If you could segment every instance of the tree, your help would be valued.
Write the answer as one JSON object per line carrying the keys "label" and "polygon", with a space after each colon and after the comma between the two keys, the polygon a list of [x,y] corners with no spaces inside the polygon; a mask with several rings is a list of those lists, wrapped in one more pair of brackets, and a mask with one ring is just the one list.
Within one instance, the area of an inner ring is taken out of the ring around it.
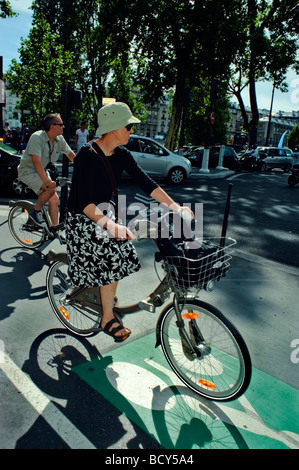
{"label": "tree", "polygon": [[10,2],[11,1],[5,0],[0,0],[0,18],[12,17],[17,15],[12,9]]}
{"label": "tree", "polygon": [[14,58],[5,76],[9,83],[11,90],[19,95],[19,105],[21,109],[29,109],[31,113],[28,123],[32,124],[39,125],[45,114],[52,112],[64,112],[64,95],[65,85],[71,76],[72,72],[72,54],[64,49],[63,45],[61,45],[57,34],[52,34],[48,25],[42,17],[37,17],[33,23],[33,27],[30,31],[28,39],[21,39],[21,45],[19,50],[20,60],[19,64]]}
{"label": "tree", "polygon": [[[145,0],[140,0],[136,6],[136,15],[139,19],[139,24],[134,26],[136,31],[133,46],[136,63],[136,77],[145,94],[148,101],[152,102],[162,95],[165,90],[174,87],[175,91],[174,95],[170,128],[166,144],[168,148],[173,149],[176,144],[180,126],[190,102],[190,91],[199,86],[201,80],[208,81],[210,85],[213,78],[227,78],[228,67],[231,61],[232,55],[238,46],[238,27],[237,6],[239,2],[234,0],[215,0],[211,2],[207,0],[191,0],[183,2],[176,0],[153,0],[149,2]],[[223,40],[227,27],[228,19],[230,23],[230,34]]]}
{"label": "tree", "polygon": [[[246,0],[239,3],[240,27],[242,24],[244,34],[240,36],[239,48],[231,65],[231,74],[230,91],[238,100],[242,114],[244,129],[249,132],[251,145],[256,143],[259,117],[256,90],[255,86],[257,81],[266,80],[271,81],[274,87],[283,91],[287,91],[287,85],[285,81],[286,73],[289,67],[299,68],[299,62],[296,57],[298,45],[298,27],[299,13],[297,0]],[[241,92],[248,86],[252,118],[250,122],[246,112]]]}
{"label": "tree", "polygon": [[296,148],[294,147],[299,147],[299,125],[296,125],[287,136],[287,146],[293,150]]}
{"label": "tree", "polygon": [[[126,76],[131,75],[131,87],[137,84],[143,92],[145,103],[152,103],[161,98],[168,89],[174,88],[171,126],[168,134],[167,145],[172,150],[176,144],[180,127],[182,139],[183,135],[181,124],[184,120],[190,101],[190,92],[194,87],[198,87],[201,80],[207,80],[211,83],[214,77],[227,78],[228,65],[237,46],[238,22],[237,7],[239,0],[190,0],[183,2],[179,0],[141,0],[137,2],[130,0],[58,0],[49,6],[46,0],[35,0],[33,4],[34,14],[42,13],[50,24],[52,31],[57,31],[80,65],[77,72],[77,81],[84,87],[85,95],[100,103],[107,83],[114,77],[114,83],[109,85],[107,89],[113,94],[122,90],[121,94],[115,98],[130,97],[120,82]],[[230,35],[223,41],[228,18],[230,23]],[[95,102],[90,108],[91,113],[96,116]]]}
{"label": "tree", "polygon": [[[102,99],[109,91],[118,100],[129,100],[133,109],[135,108],[133,97],[128,90],[128,73],[131,77],[129,57],[130,47],[130,38],[124,25],[126,23],[127,5],[134,3],[126,0],[121,1],[115,0],[59,0],[50,3],[45,0],[34,0],[32,7],[35,15],[42,14],[49,24],[52,32],[57,32],[61,40],[67,49],[73,53],[74,63],[75,81],[83,92],[83,106],[88,116],[92,116],[94,128],[97,128],[97,110],[102,104]],[[108,84],[111,80],[113,76],[113,83]]]}

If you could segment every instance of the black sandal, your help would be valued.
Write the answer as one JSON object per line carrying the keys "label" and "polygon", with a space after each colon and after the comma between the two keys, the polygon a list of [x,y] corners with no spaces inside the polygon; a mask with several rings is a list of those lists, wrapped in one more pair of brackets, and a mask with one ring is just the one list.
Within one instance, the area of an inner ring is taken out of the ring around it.
{"label": "black sandal", "polygon": [[[103,332],[113,338],[115,342],[121,342],[128,338],[130,336],[131,332],[131,331],[123,336],[116,336],[115,334],[119,331],[123,329],[129,329],[127,328],[126,328],[120,323],[118,319],[114,318],[115,319],[112,319],[106,324],[104,328],[102,328]],[[113,324],[119,325],[115,327],[110,330]]]}

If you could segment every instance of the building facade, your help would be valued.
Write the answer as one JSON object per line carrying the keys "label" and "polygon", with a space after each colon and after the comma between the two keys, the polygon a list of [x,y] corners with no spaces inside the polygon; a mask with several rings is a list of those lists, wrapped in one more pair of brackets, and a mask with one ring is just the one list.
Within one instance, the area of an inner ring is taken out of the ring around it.
{"label": "building facade", "polygon": [[8,122],[11,129],[16,129],[17,127],[21,127],[21,114],[15,111],[17,108],[18,98],[16,95],[12,94],[10,90],[6,88],[5,92],[6,98],[6,104],[3,108],[2,113],[2,119],[3,123],[4,123]]}
{"label": "building facade", "polygon": [[[257,145],[262,146],[266,144],[270,146],[277,146],[282,135],[287,131],[291,131],[293,127],[299,124],[299,111],[295,111],[288,113],[281,111],[272,114],[269,126],[269,110],[265,109],[259,110],[260,117],[258,129]],[[163,143],[165,140],[169,129],[171,117],[170,110],[171,100],[166,96],[152,105],[146,105],[146,120],[138,126],[138,134],[153,138]],[[247,140],[246,135],[243,131],[243,119],[239,105],[235,103],[231,103],[229,107],[231,118],[228,124],[229,143],[238,146],[242,147]],[[22,116],[18,106],[18,97],[15,95],[6,87],[6,104],[2,109],[2,119],[3,123],[8,122],[11,129],[22,128]],[[249,121],[251,118],[251,110],[247,106],[246,110]],[[134,93],[138,100],[138,92],[134,89]],[[24,111],[25,114],[30,111]]]}
{"label": "building facade", "polygon": [[[295,126],[299,124],[299,111],[293,111],[289,113],[281,111],[274,113],[270,116],[269,110],[265,109],[261,109],[259,112],[259,121],[257,137],[257,146],[276,146],[278,145],[283,134],[287,135]],[[231,119],[228,125],[230,143],[234,144],[237,142],[242,142],[242,134],[245,138],[246,136],[243,131],[243,119],[239,105],[232,103],[229,108],[231,115]],[[250,108],[246,107],[246,112],[250,121],[252,114]]]}

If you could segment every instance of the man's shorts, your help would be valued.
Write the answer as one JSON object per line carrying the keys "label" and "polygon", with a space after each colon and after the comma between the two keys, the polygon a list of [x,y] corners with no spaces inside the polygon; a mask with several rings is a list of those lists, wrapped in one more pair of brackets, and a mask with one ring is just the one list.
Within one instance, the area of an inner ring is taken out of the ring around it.
{"label": "man's shorts", "polygon": [[[36,172],[26,172],[26,171],[18,178],[39,196],[42,192],[41,187],[43,184],[43,182],[40,177]],[[47,170],[46,172],[47,176],[50,180],[51,179],[49,174]]]}

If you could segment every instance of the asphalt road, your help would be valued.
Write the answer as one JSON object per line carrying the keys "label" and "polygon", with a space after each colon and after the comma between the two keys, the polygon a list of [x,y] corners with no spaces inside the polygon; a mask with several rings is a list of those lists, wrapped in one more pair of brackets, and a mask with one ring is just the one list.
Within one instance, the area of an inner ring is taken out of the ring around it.
{"label": "asphalt road", "polygon": [[[161,182],[164,189],[177,201],[185,204],[189,202],[194,209],[194,203],[203,203],[203,228],[205,236],[214,237],[220,237],[228,184],[233,183],[228,230],[227,235],[237,240],[237,249],[275,261],[294,266],[299,266],[299,186],[292,188],[287,183],[288,174],[280,170],[273,170],[265,173],[239,173],[227,179],[200,179],[195,176],[190,178],[181,186],[175,187]],[[129,202],[133,202],[136,191],[140,191],[131,180],[122,183],[120,187],[120,193],[125,192],[128,196]]]}
{"label": "asphalt road", "polygon": [[[69,336],[51,311],[45,290],[45,279],[48,266],[46,255],[50,248],[60,248],[56,241],[34,252],[19,247],[10,236],[7,225],[7,205],[9,198],[3,197],[0,201],[1,249],[0,253],[1,321],[0,352],[7,354],[8,362],[0,367],[1,396],[0,407],[0,441],[3,448],[60,448],[145,449],[172,448],[168,437],[154,434],[163,430],[173,411],[166,395],[167,387],[162,390],[166,376],[161,362],[159,380],[158,363],[162,360],[154,348],[155,315],[146,312],[126,317],[126,324],[134,333],[124,346],[116,347],[109,337],[100,334],[89,340],[79,340]],[[181,415],[182,409],[190,409],[190,398],[185,396],[189,407],[178,406],[170,432],[181,432],[189,426],[188,438],[200,435],[198,429],[190,428],[192,422],[197,426],[203,423],[207,439],[212,439],[210,448],[247,448],[279,447],[278,441],[283,434],[273,431],[287,430],[291,432],[285,445],[299,447],[299,431],[293,418],[298,391],[298,363],[295,349],[289,346],[298,338],[297,310],[296,305],[298,281],[298,253],[298,188],[288,188],[287,175],[280,171],[268,173],[236,175],[229,180],[206,180],[194,177],[178,187],[162,185],[179,203],[203,203],[204,233],[208,236],[220,236],[221,227],[228,183],[233,183],[228,235],[237,239],[239,250],[247,255],[259,255],[259,260],[252,263],[241,257],[236,257],[227,277],[212,294],[202,293],[201,298],[220,308],[242,332],[250,351],[255,369],[253,383],[243,401],[230,407],[216,407],[200,401],[201,414]],[[138,250],[143,266],[142,277],[139,273],[122,286],[119,295],[134,301],[144,297],[156,284],[152,266],[154,248],[150,241],[138,244]],[[82,374],[82,381],[70,370],[73,364],[63,363],[63,369],[59,369],[59,359],[64,350],[74,352],[73,359],[83,366],[86,360],[96,360]],[[140,402],[155,386],[154,391],[165,391],[155,396],[166,400],[163,407],[159,402],[153,412],[152,403]],[[128,203],[133,202],[138,187],[128,180],[120,184],[120,193],[128,193]],[[121,388],[126,379],[133,384],[132,390],[122,390],[117,396],[111,387],[117,381]],[[152,414],[155,419],[162,409],[163,420],[151,425]],[[219,437],[215,423],[220,423],[221,431],[225,431],[225,438]],[[235,420],[234,409],[242,410],[239,423]],[[100,374],[95,385],[91,382],[93,374]],[[272,261],[283,262],[287,267],[279,266]],[[110,383],[103,370],[110,371]],[[173,442],[182,442],[176,434]],[[189,440],[187,450],[195,443]],[[239,441],[235,437],[241,432],[242,437]]]}
{"label": "asphalt road", "polygon": [[[291,187],[287,184],[288,174],[279,169],[263,173],[237,173],[227,179],[202,179],[195,175],[188,179],[181,185],[176,186],[167,184],[162,180],[157,182],[180,204],[190,204],[193,209],[196,203],[203,203],[203,227],[204,235],[210,237],[220,237],[227,192],[228,182],[233,184],[230,209],[229,222],[227,235],[237,240],[237,249],[271,260],[294,266],[299,267],[299,186]],[[127,205],[134,203],[136,193],[142,193],[139,187],[130,179],[123,179],[119,187],[120,193],[127,195]],[[0,204],[7,204],[10,198],[18,198],[14,195],[3,193],[0,188]]]}

